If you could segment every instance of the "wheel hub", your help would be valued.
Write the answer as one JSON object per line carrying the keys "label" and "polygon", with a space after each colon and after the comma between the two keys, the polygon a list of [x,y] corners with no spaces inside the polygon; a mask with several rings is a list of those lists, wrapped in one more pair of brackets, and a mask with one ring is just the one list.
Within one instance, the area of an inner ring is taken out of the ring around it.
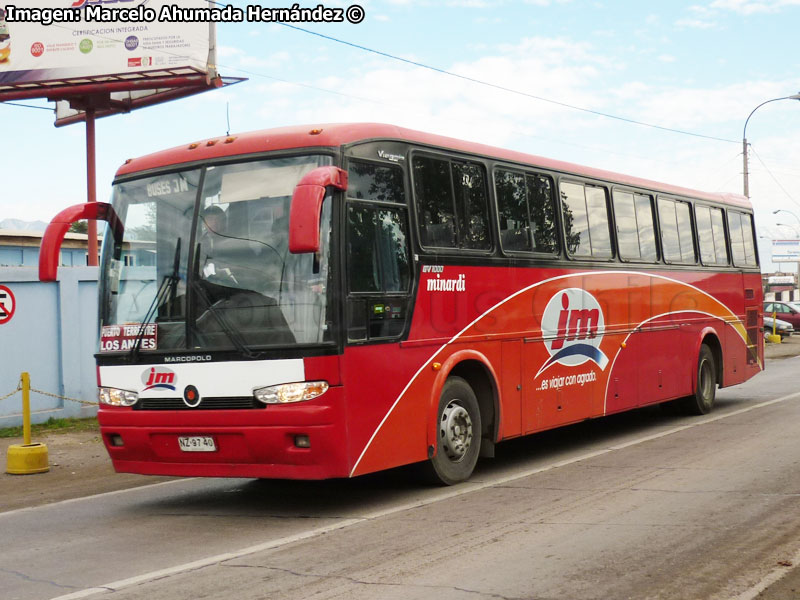
{"label": "wheel hub", "polygon": [[439,432],[442,448],[450,460],[457,462],[463,459],[472,443],[473,433],[473,424],[468,411],[455,400],[446,405],[442,415]]}

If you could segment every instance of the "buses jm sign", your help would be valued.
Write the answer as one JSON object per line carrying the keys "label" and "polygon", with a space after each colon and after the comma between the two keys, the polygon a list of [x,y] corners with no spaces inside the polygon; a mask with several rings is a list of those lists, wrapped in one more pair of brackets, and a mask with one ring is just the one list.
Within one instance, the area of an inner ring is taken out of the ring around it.
{"label": "buses jm sign", "polygon": [[800,240],[773,240],[772,245],[772,263],[789,262],[800,262]]}

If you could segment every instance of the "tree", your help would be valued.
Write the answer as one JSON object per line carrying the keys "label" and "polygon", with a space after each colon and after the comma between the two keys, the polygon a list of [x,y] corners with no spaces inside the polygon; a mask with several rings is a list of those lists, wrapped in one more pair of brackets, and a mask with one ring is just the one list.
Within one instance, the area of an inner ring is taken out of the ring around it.
{"label": "tree", "polygon": [[88,220],[82,220],[73,223],[70,227],[68,231],[72,233],[88,234]]}

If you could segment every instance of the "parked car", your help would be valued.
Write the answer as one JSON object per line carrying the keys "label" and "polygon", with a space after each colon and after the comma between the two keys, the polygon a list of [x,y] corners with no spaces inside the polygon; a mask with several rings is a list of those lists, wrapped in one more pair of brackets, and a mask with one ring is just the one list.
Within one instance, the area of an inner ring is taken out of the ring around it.
{"label": "parked car", "polygon": [[764,317],[771,317],[774,312],[778,319],[791,323],[796,330],[800,330],[800,309],[787,302],[773,301],[764,302]]}
{"label": "parked car", "polygon": [[791,323],[778,319],[774,319],[765,315],[763,319],[764,323],[764,330],[765,334],[773,334],[773,322],[775,327],[774,332],[783,339],[790,336],[794,333],[794,329]]}

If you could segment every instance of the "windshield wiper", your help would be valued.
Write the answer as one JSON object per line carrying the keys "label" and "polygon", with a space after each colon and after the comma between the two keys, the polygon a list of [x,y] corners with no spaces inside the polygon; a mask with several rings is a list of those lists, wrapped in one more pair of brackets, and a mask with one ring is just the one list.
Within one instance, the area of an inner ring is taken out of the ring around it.
{"label": "windshield wiper", "polygon": [[147,326],[155,316],[157,309],[161,307],[168,298],[169,303],[174,304],[175,299],[177,292],[177,285],[179,281],[179,276],[181,237],[177,239],[172,272],[164,277],[149,308],[140,326],[134,343],[129,353],[129,360],[133,361],[137,358],[139,349]]}

